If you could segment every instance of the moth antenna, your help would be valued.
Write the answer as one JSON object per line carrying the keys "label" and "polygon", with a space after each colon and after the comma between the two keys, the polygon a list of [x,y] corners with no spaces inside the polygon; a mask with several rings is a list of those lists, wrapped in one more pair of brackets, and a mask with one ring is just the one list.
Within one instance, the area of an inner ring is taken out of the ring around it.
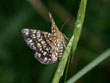
{"label": "moth antenna", "polygon": [[69,21],[71,17],[67,18],[67,19],[63,24],[60,30],[62,31],[63,28],[65,24]]}

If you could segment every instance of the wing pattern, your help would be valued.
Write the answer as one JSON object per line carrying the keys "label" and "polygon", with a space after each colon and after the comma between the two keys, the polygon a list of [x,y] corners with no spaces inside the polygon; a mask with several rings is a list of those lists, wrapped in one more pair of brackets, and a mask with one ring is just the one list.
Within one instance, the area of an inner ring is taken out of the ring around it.
{"label": "wing pattern", "polygon": [[[53,34],[46,32],[38,30],[28,29],[23,29],[22,32],[25,40],[27,44],[31,49],[35,50],[35,52],[34,57],[42,63],[45,64],[51,64],[55,62],[58,58],[58,55],[62,55],[63,44],[59,43],[58,44],[54,42],[56,42],[55,36],[54,38]],[[59,49],[60,46],[62,46],[62,50],[61,48]]]}

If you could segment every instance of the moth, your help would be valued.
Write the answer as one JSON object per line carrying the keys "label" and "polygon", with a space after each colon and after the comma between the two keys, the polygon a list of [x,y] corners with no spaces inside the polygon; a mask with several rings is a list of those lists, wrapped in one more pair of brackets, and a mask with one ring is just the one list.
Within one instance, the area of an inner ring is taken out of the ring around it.
{"label": "moth", "polygon": [[64,34],[62,34],[55,23],[55,22],[50,12],[49,15],[52,25],[51,28],[51,33],[39,30],[31,29],[22,29],[22,33],[24,37],[24,39],[29,47],[33,50],[35,51],[34,57],[43,64],[51,64],[57,61],[58,60],[60,60],[62,56],[63,50],[63,49],[65,46],[65,38]]}

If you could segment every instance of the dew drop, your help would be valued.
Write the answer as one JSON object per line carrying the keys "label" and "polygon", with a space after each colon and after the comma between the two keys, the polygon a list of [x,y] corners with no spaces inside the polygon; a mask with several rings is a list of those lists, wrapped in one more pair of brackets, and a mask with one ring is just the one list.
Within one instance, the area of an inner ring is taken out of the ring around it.
{"label": "dew drop", "polygon": [[80,28],[81,26],[81,24],[79,24],[78,23],[77,28]]}
{"label": "dew drop", "polygon": [[58,69],[58,72],[60,72],[60,69]]}

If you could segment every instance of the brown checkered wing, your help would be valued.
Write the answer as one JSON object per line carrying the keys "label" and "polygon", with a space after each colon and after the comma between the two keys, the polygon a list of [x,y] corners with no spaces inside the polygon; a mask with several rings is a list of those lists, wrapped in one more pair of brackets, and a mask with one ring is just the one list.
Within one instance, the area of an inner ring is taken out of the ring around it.
{"label": "brown checkered wing", "polygon": [[36,51],[34,55],[34,57],[42,63],[45,64],[51,64],[55,62],[58,58],[58,55],[58,54],[60,54],[55,52],[59,52],[55,50],[56,44],[54,44],[55,38],[51,33],[45,32],[39,30],[27,29],[23,29],[22,32],[25,40],[28,46],[32,49]]}

